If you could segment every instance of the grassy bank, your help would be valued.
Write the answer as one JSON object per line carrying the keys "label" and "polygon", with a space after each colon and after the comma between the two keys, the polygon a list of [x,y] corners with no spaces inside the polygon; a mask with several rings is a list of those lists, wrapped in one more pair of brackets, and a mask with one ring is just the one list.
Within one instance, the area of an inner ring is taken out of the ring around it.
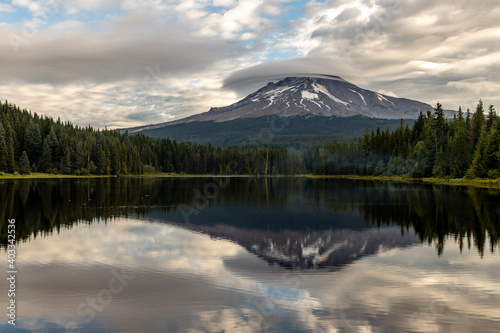
{"label": "grassy bank", "polygon": [[437,184],[443,185],[458,186],[468,186],[485,187],[489,188],[496,187],[500,188],[500,179],[456,179],[434,178],[414,178],[402,176],[371,176],[349,175],[334,175],[330,176],[318,175],[304,175],[304,177],[317,178],[326,178],[349,179],[380,181],[408,182],[415,182]]}
{"label": "grassy bank", "polygon": [[90,175],[79,176],[75,175],[50,174],[44,173],[32,173],[28,175],[21,175],[17,173],[12,174],[6,173],[2,173],[4,174],[0,174],[0,180],[5,179],[42,179],[65,178],[98,178],[113,177],[117,177],[115,176]]}
{"label": "grassy bank", "polygon": [[[301,175],[268,175],[269,178],[301,178],[324,179],[344,179],[382,181],[407,182],[415,182],[436,184],[456,186],[471,186],[491,188],[500,188],[500,179],[451,179],[429,178],[413,178],[401,176],[371,176],[349,175],[320,175],[305,174]],[[68,175],[37,173],[32,173],[28,175],[12,174],[5,173],[0,175],[0,180],[5,179],[47,179],[70,178],[112,178],[116,177],[145,178],[205,178],[216,177],[239,178],[264,178],[264,175],[216,175],[206,174],[200,175],[194,174],[160,173],[151,173],[139,175],[124,175],[120,176],[110,175]]]}

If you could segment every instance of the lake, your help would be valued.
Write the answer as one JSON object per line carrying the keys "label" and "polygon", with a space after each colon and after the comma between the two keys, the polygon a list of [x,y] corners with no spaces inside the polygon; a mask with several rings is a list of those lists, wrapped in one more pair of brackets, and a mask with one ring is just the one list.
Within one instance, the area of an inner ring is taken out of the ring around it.
{"label": "lake", "polygon": [[16,326],[7,323],[9,281],[4,278],[0,283],[4,319],[0,324],[1,332],[380,332],[492,332],[500,330],[500,190],[410,183],[336,179],[281,178],[104,178],[98,179],[0,180],[0,221],[2,236],[2,267],[7,277],[8,220],[15,219],[16,239]]}

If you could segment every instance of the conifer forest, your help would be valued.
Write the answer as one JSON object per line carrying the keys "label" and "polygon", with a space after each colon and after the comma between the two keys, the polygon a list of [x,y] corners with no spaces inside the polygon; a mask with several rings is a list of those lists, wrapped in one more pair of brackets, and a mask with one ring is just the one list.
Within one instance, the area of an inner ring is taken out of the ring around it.
{"label": "conifer forest", "polygon": [[419,115],[411,127],[401,119],[401,125],[394,131],[385,130],[367,131],[357,140],[330,142],[318,147],[299,150],[284,146],[233,146],[224,148],[210,144],[199,144],[173,141],[168,138],[153,138],[140,134],[132,135],[80,126],[36,114],[5,101],[0,103],[0,172],[26,174],[33,172],[74,175],[136,175],[156,172],[213,175],[290,175],[305,174],[328,175],[398,175],[416,178],[428,177],[471,178],[500,178],[500,120],[491,104],[486,111],[481,100],[473,112],[459,108],[458,113],[451,119],[446,118],[441,104],[437,103],[435,108]]}

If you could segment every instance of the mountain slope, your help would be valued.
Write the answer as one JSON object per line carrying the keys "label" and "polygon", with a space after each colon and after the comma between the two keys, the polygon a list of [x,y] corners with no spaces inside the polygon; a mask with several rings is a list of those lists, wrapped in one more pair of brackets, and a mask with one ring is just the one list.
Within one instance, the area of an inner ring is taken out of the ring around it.
{"label": "mountain slope", "polygon": [[[173,140],[182,141],[187,141],[200,144],[209,143],[223,147],[235,145],[243,146],[257,144],[261,146],[273,146],[280,145],[299,149],[314,146],[321,146],[326,142],[356,139],[363,135],[365,129],[374,130],[378,127],[384,130],[394,131],[400,124],[400,119],[384,119],[370,118],[362,116],[344,117],[305,116],[297,116],[284,119],[271,117],[245,118],[222,122],[208,121],[196,121],[155,128],[139,132],[155,138],[168,137]],[[409,125],[413,125],[413,120],[405,120]]]}
{"label": "mountain slope", "polygon": [[270,82],[264,87],[233,104],[225,107],[212,108],[207,112],[182,119],[153,125],[142,126],[128,129],[129,133],[136,132],[191,122],[204,121],[224,122],[236,119],[255,118],[269,116],[282,116],[286,117],[301,116],[315,116],[340,117],[365,116],[371,118],[394,119],[416,119],[420,111],[425,112],[433,108],[428,104],[403,98],[397,98],[363,89],[338,77],[331,76],[327,78],[297,77],[287,78],[276,83]]}
{"label": "mountain slope", "polygon": [[336,76],[323,76],[321,77],[290,77],[276,83],[270,82],[264,87],[231,105],[223,107],[212,108],[206,112],[175,121],[118,130],[122,132],[136,133],[140,132],[155,137],[169,137],[173,139],[201,143],[210,142],[214,144],[224,145],[245,144],[249,137],[258,135],[261,130],[270,128],[272,119],[287,118],[287,126],[279,133],[273,133],[273,139],[285,144],[304,143],[304,135],[307,142],[320,140],[349,139],[360,137],[365,129],[374,130],[378,127],[396,129],[400,119],[416,119],[421,112],[434,109],[429,104],[407,99],[388,96],[361,88]]}
{"label": "mountain slope", "polygon": [[213,108],[200,119],[223,121],[239,118],[267,116],[271,114],[288,117],[302,115],[349,117],[359,115],[375,118],[393,119],[408,118],[417,118],[419,111],[425,111],[432,108],[430,105],[415,101],[387,96],[360,88],[338,77],[324,78],[313,78],[303,77],[301,78],[288,78],[275,84],[271,83],[240,101],[230,106],[219,108]]}

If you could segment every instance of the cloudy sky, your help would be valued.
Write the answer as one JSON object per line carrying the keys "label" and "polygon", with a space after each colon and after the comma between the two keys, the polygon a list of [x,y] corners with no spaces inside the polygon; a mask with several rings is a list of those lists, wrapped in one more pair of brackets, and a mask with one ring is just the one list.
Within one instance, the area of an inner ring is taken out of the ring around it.
{"label": "cloudy sky", "polygon": [[206,111],[213,106],[223,106],[234,102],[269,81],[293,75],[318,74],[339,75],[364,88],[392,95],[420,100],[432,104],[441,101],[446,108],[455,109],[460,105],[473,108],[481,97],[486,104],[500,104],[500,7],[497,0],[470,1],[460,0],[359,0],[355,1],[337,0],[316,1],[260,0],[13,0],[0,3],[0,98],[45,115],[71,121],[76,124],[115,128],[169,121]]}

